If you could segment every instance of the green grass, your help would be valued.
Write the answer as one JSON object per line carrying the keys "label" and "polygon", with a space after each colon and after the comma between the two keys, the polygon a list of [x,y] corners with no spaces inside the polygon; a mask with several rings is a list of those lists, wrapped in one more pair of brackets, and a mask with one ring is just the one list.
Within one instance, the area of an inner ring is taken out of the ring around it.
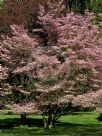
{"label": "green grass", "polygon": [[99,122],[97,119],[98,115],[99,116],[97,113],[87,112],[75,113],[73,115],[63,116],[57,121],[54,127],[50,130],[45,132],[43,128],[43,124],[42,117],[40,116],[28,116],[28,125],[30,126],[20,126],[20,120],[19,116],[15,115],[0,115],[0,128],[1,126],[0,132],[0,136],[46,136],[50,135],[55,136],[57,135],[62,136],[102,136],[102,122]]}

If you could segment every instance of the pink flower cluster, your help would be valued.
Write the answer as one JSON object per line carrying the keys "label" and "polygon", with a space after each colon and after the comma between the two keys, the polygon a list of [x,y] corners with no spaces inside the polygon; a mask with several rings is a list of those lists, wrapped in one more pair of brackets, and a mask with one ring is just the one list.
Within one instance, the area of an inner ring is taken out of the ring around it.
{"label": "pink flower cluster", "polygon": [[[101,87],[102,83],[102,42],[100,42],[100,32],[99,27],[92,24],[91,20],[93,16],[92,15],[80,16],[73,13],[68,14],[65,16],[57,17],[55,12],[48,12],[47,14],[45,10],[42,6],[38,18],[37,23],[43,27],[34,29],[33,32],[39,32],[37,33],[43,32],[46,36],[47,41],[46,46],[41,41],[45,40],[43,37],[41,40],[40,34],[38,35],[34,34],[34,37],[31,38],[23,28],[15,25],[11,26],[14,35],[12,38],[8,38],[4,39],[1,43],[1,58],[4,69],[6,66],[8,70],[7,73],[9,77],[9,73],[18,74],[26,73],[31,79],[37,79],[36,83],[33,83],[35,86],[31,92],[40,92],[41,96],[36,98],[43,99],[38,102],[50,103],[55,101],[58,104],[61,97],[61,102],[68,101],[67,99],[72,100],[72,98],[75,99],[74,105],[79,104],[83,105],[87,103],[87,107],[88,105],[87,100],[91,98],[90,93],[91,92],[96,94]],[[33,104],[31,104],[29,109],[29,104],[26,106],[25,104],[21,109],[19,105],[17,109],[21,111],[32,112],[31,108]],[[85,94],[85,95],[81,97],[81,94]],[[101,97],[100,93],[99,94]]]}

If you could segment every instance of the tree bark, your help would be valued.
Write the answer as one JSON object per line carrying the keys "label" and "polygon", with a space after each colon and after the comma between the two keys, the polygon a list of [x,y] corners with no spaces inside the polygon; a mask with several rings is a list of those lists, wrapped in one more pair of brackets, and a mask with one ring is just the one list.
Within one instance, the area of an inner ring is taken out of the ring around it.
{"label": "tree bark", "polygon": [[85,12],[85,0],[79,0],[79,6],[80,4],[79,8],[79,12],[82,14],[86,13]]}
{"label": "tree bark", "polygon": [[99,121],[102,121],[102,114],[101,112],[98,118]]}
{"label": "tree bark", "polygon": [[27,119],[26,114],[21,114],[21,125],[27,125]]}
{"label": "tree bark", "polygon": [[44,128],[47,129],[51,129],[54,123],[54,119],[53,115],[49,115],[48,118],[45,118],[44,116]]}

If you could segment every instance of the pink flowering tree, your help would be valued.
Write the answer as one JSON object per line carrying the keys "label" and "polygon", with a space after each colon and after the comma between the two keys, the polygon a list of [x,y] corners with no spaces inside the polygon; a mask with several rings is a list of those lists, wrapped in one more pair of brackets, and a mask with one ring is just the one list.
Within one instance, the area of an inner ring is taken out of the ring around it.
{"label": "pink flowering tree", "polygon": [[[102,45],[100,31],[98,27],[92,24],[91,19],[93,19],[93,15],[89,14],[84,16],[79,16],[72,13],[60,17],[56,16],[56,10],[47,12],[47,14],[43,7],[40,7],[40,11],[36,21],[34,25],[37,26],[32,30],[33,34],[32,39],[23,28],[15,25],[11,27],[14,35],[12,38],[7,38],[1,41],[1,65],[6,74],[2,75],[6,77],[5,82],[9,83],[11,87],[11,93],[13,97],[12,102],[10,102],[11,107],[14,112],[25,113],[33,113],[37,111],[43,115],[44,123],[44,127],[48,129],[50,125],[52,125],[54,121],[59,115],[60,109],[58,108],[65,104],[65,103],[70,104],[70,103],[74,106],[83,105],[86,101],[80,99],[80,95],[84,95],[84,98],[88,100],[91,98],[86,96],[90,93],[96,93],[101,88],[102,82]],[[86,106],[90,106],[88,102]],[[95,107],[99,107],[98,103]],[[7,71],[4,70],[6,67]]]}

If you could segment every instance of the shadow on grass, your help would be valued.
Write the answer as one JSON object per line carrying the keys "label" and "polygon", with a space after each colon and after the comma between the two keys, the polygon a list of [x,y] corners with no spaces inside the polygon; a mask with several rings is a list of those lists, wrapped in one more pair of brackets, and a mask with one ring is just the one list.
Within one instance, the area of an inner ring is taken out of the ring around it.
{"label": "shadow on grass", "polygon": [[100,114],[96,119],[101,122],[102,122],[102,114]]}
{"label": "shadow on grass", "polygon": [[[21,125],[20,120],[20,118],[8,118],[6,119],[0,119],[0,129],[9,129],[15,127],[19,127]],[[43,125],[43,120],[41,119],[27,118],[27,124],[25,125],[28,125],[30,127],[35,127],[33,126],[42,127]]]}
{"label": "shadow on grass", "polygon": [[20,123],[20,119],[18,118],[8,118],[6,119],[0,119],[0,128],[3,129],[8,129],[18,126]]}
{"label": "shadow on grass", "polygon": [[[20,118],[6,118],[4,119],[0,119],[0,128],[4,128],[4,129],[16,127],[21,125],[20,120]],[[94,126],[98,127],[96,126],[102,126],[102,124],[90,124],[92,123],[88,124],[78,124],[74,123],[76,124],[65,122],[56,121],[55,124],[55,125],[60,126],[64,126],[68,127],[73,126],[71,127],[77,126],[81,126],[79,125],[84,126],[90,126],[90,127]],[[43,119],[31,118],[27,118],[27,124],[25,125],[28,125],[30,127],[35,127],[33,126],[38,127],[43,127]],[[96,118],[97,120],[99,119],[97,118]]]}
{"label": "shadow on grass", "polygon": [[6,119],[0,119],[0,127],[2,130],[2,135],[5,136],[11,135],[18,136],[35,136],[40,135],[38,136],[49,135],[54,135],[52,136],[59,135],[65,135],[63,134],[70,136],[90,136],[88,135],[93,136],[102,136],[102,125],[96,124],[78,124],[68,123],[57,121],[54,126],[51,130],[44,131],[43,126],[43,121],[42,119],[32,118],[28,118],[27,125],[29,126],[19,126],[21,125],[20,122],[20,118],[8,118]]}
{"label": "shadow on grass", "polygon": [[78,126],[87,127],[100,127],[101,126],[102,128],[102,124],[90,124],[92,123],[88,124],[78,124],[74,123],[76,124],[72,123],[69,123],[57,121],[55,124],[56,126],[63,127],[74,127]]}
{"label": "shadow on grass", "polygon": [[43,119],[39,119],[29,118],[27,120],[27,125],[30,127],[37,126],[38,127],[42,127],[43,125]]}

